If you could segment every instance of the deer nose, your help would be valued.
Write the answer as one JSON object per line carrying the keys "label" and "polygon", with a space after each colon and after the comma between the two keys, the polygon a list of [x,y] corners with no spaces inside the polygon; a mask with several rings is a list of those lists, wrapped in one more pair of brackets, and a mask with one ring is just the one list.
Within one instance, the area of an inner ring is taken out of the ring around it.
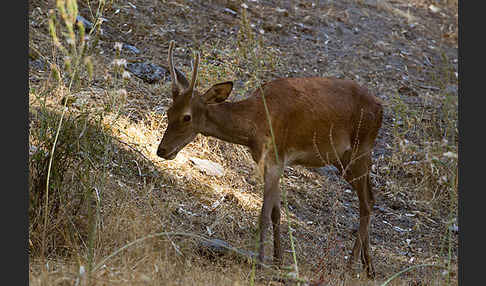
{"label": "deer nose", "polygon": [[160,145],[157,151],[157,155],[160,157],[164,158],[164,157],[166,154],[167,153],[165,148],[161,148]]}

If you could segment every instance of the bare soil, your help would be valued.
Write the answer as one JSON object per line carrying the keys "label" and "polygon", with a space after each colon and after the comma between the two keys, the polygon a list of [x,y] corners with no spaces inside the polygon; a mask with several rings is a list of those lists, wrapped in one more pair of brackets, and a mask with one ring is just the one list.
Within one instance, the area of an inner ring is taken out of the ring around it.
{"label": "bare soil", "polygon": [[[457,93],[458,50],[457,37],[457,1],[405,0],[382,1],[378,0],[300,1],[255,0],[246,2],[248,18],[255,36],[260,38],[264,46],[272,48],[279,62],[274,67],[260,73],[263,80],[292,76],[329,76],[352,79],[366,86],[387,103],[384,121],[374,152],[374,167],[372,175],[377,200],[371,224],[370,237],[378,282],[412,265],[452,262],[451,283],[457,284],[457,233],[450,234],[450,209],[448,203],[435,201],[413,187],[414,178],[405,172],[402,177],[386,177],[384,169],[397,149],[394,130],[396,116],[393,107],[395,95],[410,109],[424,110],[426,105],[437,102],[427,100],[448,92]],[[253,238],[262,196],[262,185],[255,174],[255,167],[245,149],[210,138],[199,138],[184,149],[185,156],[198,156],[220,163],[227,172],[222,178],[211,177],[190,168],[190,163],[180,159],[187,166],[172,165],[156,157],[154,153],[165,127],[165,110],[170,103],[165,81],[149,84],[133,76],[126,86],[128,95],[123,114],[127,119],[127,126],[145,126],[151,133],[150,140],[128,149],[120,147],[139,163],[126,162],[134,174],[126,175],[114,173],[114,181],[139,191],[150,184],[155,197],[172,212],[166,226],[152,230],[185,231],[225,241],[238,248],[253,250]],[[104,14],[103,33],[93,55],[95,78],[79,90],[95,91],[104,88],[105,69],[114,57],[113,43],[121,42],[135,46],[141,51],[138,55],[125,50],[121,53],[128,62],[151,62],[164,67],[169,41],[174,39],[178,48],[175,55],[177,65],[186,71],[190,70],[192,50],[203,50],[202,60],[213,66],[229,58],[227,51],[237,51],[242,12],[241,1],[160,1],[135,0],[111,2]],[[357,195],[331,168],[310,169],[299,167],[288,167],[280,183],[287,193],[290,217],[283,216],[282,229],[285,265],[292,264],[287,222],[291,220],[301,272],[308,280],[330,282],[349,256],[359,216]],[[29,43],[38,53],[48,58],[53,54],[47,25],[48,10],[55,8],[53,1],[34,1],[29,1]],[[400,281],[407,285],[428,285],[443,275],[441,270],[425,267],[402,274]],[[236,99],[250,77],[245,71],[245,63],[241,62],[242,69],[199,82],[202,90],[221,80],[235,80]],[[49,77],[49,64],[31,55],[29,69],[30,88],[40,87]],[[193,262],[202,270],[246,263],[230,257],[214,259],[202,256]],[[87,19],[92,20],[87,0],[79,2],[79,12]],[[260,275],[261,283],[282,283]],[[399,187],[399,191],[391,191],[388,180]],[[34,263],[30,270],[32,277],[38,273]],[[434,12],[430,5],[437,7],[440,11]],[[137,172],[145,173],[143,177],[137,176]],[[419,140],[412,135],[408,140]]]}

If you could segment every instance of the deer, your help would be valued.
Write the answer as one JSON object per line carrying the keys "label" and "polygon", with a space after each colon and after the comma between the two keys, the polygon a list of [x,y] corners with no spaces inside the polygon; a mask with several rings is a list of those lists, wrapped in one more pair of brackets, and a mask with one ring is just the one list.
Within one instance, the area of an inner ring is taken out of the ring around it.
{"label": "deer", "polygon": [[280,237],[281,195],[279,181],[286,166],[299,165],[306,167],[320,167],[333,164],[356,192],[359,199],[359,228],[353,232],[357,235],[348,264],[350,270],[360,255],[364,270],[369,278],[375,278],[375,272],[370,253],[369,225],[375,200],[370,179],[370,170],[372,162],[372,150],[382,123],[383,111],[383,101],[370,93],[368,89],[351,80],[328,77],[305,77],[279,78],[263,84],[255,90],[245,99],[234,102],[226,101],[233,88],[233,82],[229,81],[215,84],[201,94],[196,88],[200,58],[199,51],[195,53],[192,70],[192,77],[190,83],[183,73],[174,67],[173,54],[175,42],[171,40],[168,51],[168,66],[172,82],[172,101],[167,111],[168,124],[156,152],[157,156],[170,161],[199,134],[216,138],[231,143],[246,146],[262,175],[264,185],[263,202],[259,219],[259,237],[257,259],[258,263],[264,263],[264,243],[266,239],[266,232],[271,222],[273,229],[273,264],[280,267],[282,263],[282,250]]}

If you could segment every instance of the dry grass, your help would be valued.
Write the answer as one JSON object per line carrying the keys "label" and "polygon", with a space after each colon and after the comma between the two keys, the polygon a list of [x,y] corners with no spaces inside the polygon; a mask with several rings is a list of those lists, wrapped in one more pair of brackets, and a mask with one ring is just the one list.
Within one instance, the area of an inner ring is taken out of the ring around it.
{"label": "dry grass", "polygon": [[[248,2],[247,20],[224,14],[199,2],[165,1],[155,3],[140,0],[131,2],[136,9],[121,1],[107,1],[103,13],[105,34],[89,40],[100,40],[90,56],[93,64],[93,80],[84,69],[78,83],[69,89],[69,70],[64,69],[65,59],[52,46],[46,19],[48,5],[42,1],[31,1],[29,12],[31,17],[29,41],[38,58],[45,59],[48,67],[42,73],[31,68],[29,100],[30,114],[29,199],[29,282],[34,285],[248,285],[252,279],[252,263],[231,253],[220,257],[213,257],[202,252],[199,236],[221,239],[240,249],[254,251],[257,221],[262,201],[262,185],[254,163],[245,148],[201,136],[182,150],[175,160],[165,162],[154,154],[167,123],[164,111],[171,102],[167,96],[171,82],[161,82],[149,85],[134,77],[124,81],[116,76],[111,63],[117,56],[113,49],[114,42],[123,40],[144,49],[146,59],[163,64],[169,39],[175,38],[182,48],[176,52],[176,64],[185,72],[189,71],[191,50],[201,51],[199,87],[202,91],[218,81],[235,80],[235,90],[230,100],[239,100],[257,86],[253,67],[260,66],[258,81],[290,74],[315,75],[310,61],[320,59],[318,46],[307,42],[305,52],[300,46],[277,42],[294,33],[289,23],[301,21],[309,9],[303,1],[295,1],[298,8],[282,20],[289,26],[281,31],[259,33],[266,15],[274,15],[274,2],[255,9],[255,2]],[[347,191],[348,185],[334,175],[326,176],[317,171],[299,167],[287,168],[281,182],[288,194],[290,216],[282,215],[283,249],[289,249],[287,223],[291,222],[295,239],[300,278],[310,281],[321,281],[326,285],[378,285],[392,275],[409,266],[432,263],[449,267],[450,273],[425,266],[403,274],[388,285],[434,285],[457,284],[457,235],[450,230],[457,222],[457,93],[448,92],[450,85],[457,85],[456,66],[441,50],[448,48],[451,38],[436,41],[438,49],[425,51],[434,65],[421,65],[414,69],[410,63],[423,60],[421,47],[410,45],[406,55],[410,78],[421,78],[420,85],[435,87],[427,90],[410,85],[420,96],[397,93],[402,82],[397,83],[403,72],[395,77],[387,77],[379,60],[371,62],[363,58],[332,60],[333,50],[326,56],[326,67],[316,67],[320,74],[351,74],[358,81],[370,84],[387,103],[384,125],[376,147],[372,177],[378,200],[371,226],[372,254],[378,274],[376,282],[348,275],[345,283],[340,276],[352,243],[351,230],[357,222],[357,195]],[[358,4],[367,13],[392,18],[404,11],[401,1],[380,1],[376,8],[365,6],[365,1],[342,1],[318,6],[331,23],[353,19],[343,8]],[[379,58],[394,52],[392,39],[402,41],[402,33],[384,34],[381,45],[372,40],[356,47],[356,54]],[[49,205],[45,205],[45,187],[48,163],[65,97],[69,100],[53,159]],[[289,270],[264,269],[256,271],[255,285],[281,285]],[[206,159],[223,165],[225,172],[223,177],[209,176],[192,167],[190,157]],[[405,21],[422,23],[428,1],[412,1],[414,5]],[[216,8],[226,7],[242,14],[238,1],[212,1]],[[201,9],[208,14],[199,24],[185,14],[201,13]],[[166,232],[184,233],[188,235],[161,235],[130,245],[133,241]],[[439,29],[431,25],[431,31],[417,28],[426,40]],[[210,26],[228,38],[204,37],[212,33]],[[121,57],[133,62],[141,59],[122,51]],[[197,32],[170,33],[175,27],[183,32],[194,26]],[[88,272],[106,258],[105,262],[89,274],[80,275],[80,269]],[[442,9],[457,7],[457,1],[448,1]],[[84,16],[89,9],[85,3],[78,3]],[[60,80],[50,70],[51,65],[58,67]],[[284,264],[291,264],[291,254],[285,253]],[[210,22],[213,15],[220,15],[219,21]],[[443,33],[452,33],[447,22]],[[271,253],[272,242],[268,242],[266,253]],[[113,253],[128,245],[126,249],[110,258]],[[143,41],[147,35],[154,37],[153,41]],[[48,217],[46,226],[44,218],[46,208]],[[233,25],[246,28],[232,30]]]}

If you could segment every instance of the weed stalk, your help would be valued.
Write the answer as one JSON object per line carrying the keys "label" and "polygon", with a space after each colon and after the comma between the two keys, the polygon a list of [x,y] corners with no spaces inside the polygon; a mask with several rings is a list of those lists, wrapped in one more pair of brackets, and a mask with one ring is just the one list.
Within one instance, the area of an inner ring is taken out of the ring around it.
{"label": "weed stalk", "polygon": [[[270,131],[275,156],[276,164],[279,164],[280,161],[270,114],[270,113],[260,79],[260,71],[263,70],[263,60],[257,54],[257,50],[263,49],[262,47],[258,47],[258,43],[255,39],[246,13],[246,9],[242,9],[242,27],[244,27],[244,31],[245,39],[241,39],[240,41],[244,40],[246,44],[244,45],[239,44],[243,49],[245,58],[249,51],[250,53],[254,72],[253,75],[254,80],[261,94],[266,116]],[[285,188],[282,188],[282,200],[284,204],[284,210],[288,220],[288,227],[289,237],[293,260],[294,270],[297,280],[299,279],[299,273],[294,241],[292,231]],[[298,285],[300,285],[300,281],[298,281]],[[251,277],[254,277],[253,272]]]}

